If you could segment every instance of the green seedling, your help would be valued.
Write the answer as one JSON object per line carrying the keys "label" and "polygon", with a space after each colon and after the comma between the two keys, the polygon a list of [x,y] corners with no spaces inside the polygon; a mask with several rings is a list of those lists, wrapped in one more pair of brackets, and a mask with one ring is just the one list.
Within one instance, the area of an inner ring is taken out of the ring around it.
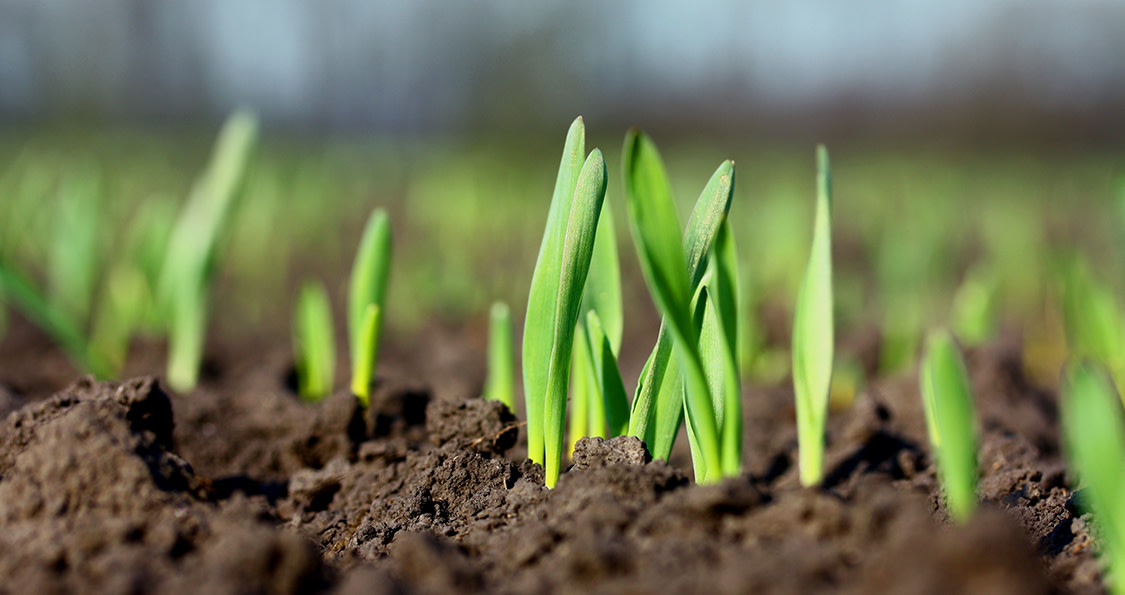
{"label": "green seedling", "polygon": [[995,274],[986,266],[978,266],[973,269],[957,289],[954,297],[950,323],[959,341],[968,346],[977,346],[985,343],[995,335],[997,323],[996,303],[997,283]]}
{"label": "green seedling", "polygon": [[952,518],[961,523],[969,522],[977,505],[977,460],[978,442],[974,402],[970,384],[960,352],[948,331],[935,331],[929,335],[920,375],[921,392],[927,427],[948,509]]}
{"label": "green seedling", "polygon": [[207,308],[219,240],[226,226],[233,205],[241,192],[250,160],[257,142],[258,124],[254,116],[245,112],[237,112],[224,124],[207,168],[195,184],[170,236],[158,286],[157,296],[159,308],[168,321],[169,345],[167,380],[171,388],[182,393],[192,390],[197,384],[207,324]]}
{"label": "green seedling", "polygon": [[1110,576],[1107,582],[1111,594],[1125,595],[1125,509],[1120,498],[1125,488],[1125,421],[1120,400],[1107,376],[1089,365],[1077,365],[1070,368],[1066,374],[1061,414],[1062,428],[1067,458],[1078,479],[1086,485],[1080,494],[1080,506],[1094,516],[1102,549],[1101,560]]}
{"label": "green seedling", "polygon": [[513,332],[509,306],[503,302],[496,302],[491,306],[487,354],[488,360],[488,374],[484,391],[484,398],[488,400],[496,400],[506,405],[511,411],[515,411],[514,392],[514,361]]}
{"label": "green seedling", "polygon": [[818,485],[823,480],[823,464],[829,395],[832,374],[834,341],[831,242],[831,180],[828,153],[823,145],[817,148],[817,203],[812,245],[807,267],[798,295],[794,314],[793,335],[793,379],[795,392],[799,450],[799,473],[802,486]]}
{"label": "green seedling", "polygon": [[53,306],[80,327],[84,327],[90,316],[96,288],[99,263],[99,233],[101,225],[101,178],[98,169],[91,165],[80,167],[63,179],[59,193],[55,231],[48,256],[47,295]]}
{"label": "green seedling", "polygon": [[591,262],[597,227],[606,187],[606,169],[601,151],[595,149],[578,168],[585,145],[584,125],[579,117],[571,126],[566,141],[542,243],[533,275],[524,330],[523,353],[523,373],[528,424],[529,458],[544,465],[547,485],[553,487],[559,476],[563,452],[566,403],[575,331],[584,287]]}
{"label": "green seedling", "polygon": [[1125,324],[1117,297],[1109,287],[1098,282],[1082,260],[1075,258],[1064,265],[1063,276],[1063,311],[1067,342],[1071,357],[1096,361],[1108,369],[1118,385],[1125,383]]}
{"label": "green seedling", "polygon": [[[655,146],[649,138],[636,129],[627,135],[624,151],[625,183],[630,224],[646,284],[664,320],[656,349],[645,365],[630,419],[630,433],[659,446],[653,450],[654,456],[667,456],[682,415],[686,417],[697,481],[708,484],[722,478],[720,427],[699,348],[700,331],[695,315],[699,287],[707,270],[706,261],[719,228],[729,211],[734,179],[733,162],[724,162],[711,178],[697,203],[681,248],[679,220],[665,169]],[[675,382],[683,382],[678,390]]]}
{"label": "green seedling", "polygon": [[378,343],[392,256],[392,236],[387,214],[383,209],[376,209],[368,219],[356,256],[349,283],[348,322],[349,342],[352,359],[352,391],[365,407],[369,404],[371,386],[377,361]]}
{"label": "green seedling", "polygon": [[90,349],[82,330],[65,314],[52,304],[35,288],[33,284],[5,263],[0,260],[0,293],[6,302],[19,309],[26,318],[46,332],[76,366],[93,374],[99,378],[107,378],[113,375],[113,367],[101,355]]}
{"label": "green seedling", "polygon": [[531,282],[522,340],[522,364],[525,404],[528,423],[528,456],[533,461],[543,463],[545,459],[544,425],[545,403],[548,390],[548,373],[542,362],[549,362],[557,343],[555,334],[558,327],[554,305],[560,292],[563,243],[566,235],[572,203],[584,154],[585,140],[585,128],[581,118],[577,118],[570,126],[566,138],[545,228]]}
{"label": "green seedling", "polygon": [[298,394],[302,399],[314,402],[322,399],[331,393],[334,385],[334,373],[336,358],[331,308],[327,293],[322,283],[309,283],[304,284],[299,294],[294,320],[294,348],[298,385]]}

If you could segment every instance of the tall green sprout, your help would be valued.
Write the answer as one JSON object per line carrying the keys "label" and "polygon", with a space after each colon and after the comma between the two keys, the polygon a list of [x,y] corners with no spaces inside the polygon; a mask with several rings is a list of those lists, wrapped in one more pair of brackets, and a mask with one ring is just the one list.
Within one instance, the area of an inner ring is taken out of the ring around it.
{"label": "tall green sprout", "polygon": [[562,249],[579,172],[583,162],[585,142],[585,130],[583,121],[580,116],[570,126],[566,138],[543,236],[532,277],[523,332],[522,349],[522,367],[528,438],[528,456],[532,461],[544,463],[544,409],[548,385],[548,375],[543,363],[549,361],[555,344],[556,312],[552,306],[559,292]]}
{"label": "tall green sprout", "polygon": [[174,390],[185,393],[197,385],[207,323],[207,308],[219,240],[226,226],[234,204],[241,192],[249,164],[257,142],[258,126],[256,118],[248,112],[237,112],[228,119],[221,130],[211,159],[204,173],[196,182],[170,236],[158,287],[158,301],[161,310],[168,319],[169,347],[167,381]]}
{"label": "tall green sprout", "polygon": [[920,377],[921,390],[927,426],[948,508],[952,517],[959,523],[968,522],[976,508],[977,464],[978,438],[976,428],[976,417],[971,388],[961,355],[951,335],[946,331],[934,331],[928,339]]}
{"label": "tall green sprout", "polygon": [[514,394],[514,366],[513,333],[509,306],[503,302],[496,302],[491,306],[487,354],[488,362],[488,373],[483,395],[486,400],[495,400],[505,404],[511,411],[515,411]]}
{"label": "tall green sprout", "polygon": [[659,446],[653,450],[654,456],[666,456],[682,416],[685,412],[697,481],[704,483],[719,481],[723,472],[719,423],[699,348],[699,329],[694,316],[694,297],[706,270],[705,263],[715,236],[729,209],[734,179],[733,162],[721,164],[701,195],[681,247],[680,225],[667,176],[655,144],[640,131],[632,130],[627,134],[624,152],[625,183],[630,223],[644,277],[654,301],[664,318],[656,349],[645,365],[630,419],[630,433]]}
{"label": "tall green sprout", "polygon": [[1078,365],[1070,368],[1065,378],[1064,395],[1061,411],[1062,430],[1070,466],[1086,487],[1081,493],[1080,503],[1095,519],[1102,548],[1101,561],[1110,574],[1109,591],[1115,595],[1125,595],[1125,509],[1122,505],[1122,495],[1125,490],[1125,422],[1120,400],[1107,376],[1088,365]]}
{"label": "tall green sprout", "polygon": [[795,393],[799,449],[799,472],[802,485],[809,486],[820,484],[824,474],[823,463],[829,394],[833,365],[834,338],[831,245],[831,176],[827,149],[823,146],[817,146],[817,203],[812,246],[806,271],[798,294],[793,329],[793,378]]}
{"label": "tall green sprout", "polygon": [[353,265],[349,287],[348,314],[348,328],[352,362],[352,391],[365,407],[369,404],[371,386],[378,353],[378,342],[385,305],[385,298],[392,257],[392,235],[387,213],[382,209],[376,209],[368,219]]}
{"label": "tall green sprout", "polygon": [[558,179],[539,256],[533,276],[524,333],[524,379],[528,421],[529,458],[544,465],[547,485],[552,488],[559,477],[563,451],[566,404],[575,329],[584,286],[590,266],[598,222],[606,187],[606,170],[601,150],[593,150],[579,169],[577,165],[584,148],[584,129],[580,118],[573,123],[568,134]]}

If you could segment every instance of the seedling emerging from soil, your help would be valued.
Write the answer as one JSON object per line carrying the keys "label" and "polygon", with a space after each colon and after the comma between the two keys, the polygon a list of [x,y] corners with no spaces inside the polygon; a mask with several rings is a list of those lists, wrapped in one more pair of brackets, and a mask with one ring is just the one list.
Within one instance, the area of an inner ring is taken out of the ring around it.
{"label": "seedling emerging from soil", "polygon": [[324,285],[318,282],[310,282],[303,286],[298,297],[294,321],[294,346],[299,395],[304,399],[310,401],[317,401],[330,394],[333,388],[335,363],[335,343],[330,303]]}
{"label": "seedling emerging from soil", "polygon": [[1125,419],[1119,398],[1107,376],[1089,365],[1080,365],[1071,368],[1065,378],[1064,397],[1061,415],[1067,456],[1071,467],[1086,486],[1079,498],[1081,506],[1094,516],[1102,546],[1102,560],[1110,575],[1109,588],[1114,595],[1125,595],[1125,508],[1120,497],[1125,490]]}
{"label": "seedling emerging from soil", "polygon": [[514,366],[513,333],[509,307],[506,303],[496,302],[491,306],[487,354],[488,360],[488,374],[484,391],[484,399],[495,400],[505,404],[510,410],[515,411],[514,396]]}
{"label": "seedling emerging from soil", "polygon": [[63,179],[58,199],[55,233],[51,243],[48,261],[48,298],[53,306],[81,327],[85,326],[89,318],[96,288],[100,253],[98,249],[102,207],[101,194],[101,179],[99,171],[91,165],[71,173]]}
{"label": "seedling emerging from soil", "polygon": [[793,377],[795,392],[799,450],[799,471],[801,483],[806,486],[818,485],[823,477],[823,458],[830,385],[832,376],[834,343],[831,244],[831,180],[828,154],[825,146],[817,146],[817,203],[811,253],[797,299],[793,329]]}
{"label": "seedling emerging from soil", "polygon": [[6,264],[0,260],[0,293],[6,302],[19,309],[25,317],[46,332],[76,366],[92,373],[97,377],[104,378],[112,375],[112,366],[97,353],[89,348],[81,330],[68,316],[48,302],[41,292],[36,290],[32,283]]}
{"label": "seedling emerging from soil", "polygon": [[528,423],[529,458],[544,465],[547,485],[553,488],[559,476],[563,452],[566,405],[574,337],[585,282],[590,266],[598,221],[606,189],[606,170],[601,150],[593,150],[579,169],[578,163],[584,150],[584,129],[581,119],[576,119],[568,133],[542,244],[533,275],[524,332],[524,378]]}
{"label": "seedling emerging from soil", "polygon": [[945,331],[935,331],[929,337],[920,377],[921,391],[928,430],[949,512],[954,520],[961,523],[968,522],[976,508],[977,464],[978,443],[974,402],[969,381],[961,355],[951,335]]}
{"label": "seedling emerging from soil", "polygon": [[357,252],[351,275],[349,287],[348,316],[349,343],[352,357],[352,391],[365,407],[369,404],[371,386],[378,353],[378,345],[392,254],[392,236],[387,214],[383,209],[376,209],[369,218]]}
{"label": "seedling emerging from soil", "polygon": [[224,124],[206,171],[196,182],[171,234],[161,273],[157,296],[161,311],[168,320],[169,346],[167,380],[174,390],[184,392],[192,390],[197,384],[207,323],[207,306],[219,238],[225,228],[234,204],[244,184],[247,169],[257,141],[258,125],[254,116],[245,112],[237,112]]}
{"label": "seedling emerging from soil", "polygon": [[718,416],[700,351],[700,327],[704,319],[697,316],[697,306],[706,305],[699,292],[711,247],[729,209],[734,180],[733,162],[722,163],[700,195],[681,246],[681,229],[667,176],[657,149],[650,139],[638,130],[631,130],[626,138],[624,152],[625,183],[630,224],[646,284],[663,318],[662,327],[655,350],[646,363],[634,402],[630,422],[630,432],[653,446],[653,457],[667,458],[682,415],[686,412],[688,433],[691,442],[696,479],[703,484],[719,481],[724,469],[720,436],[721,420]]}
{"label": "seedling emerging from soil", "polygon": [[1076,258],[1065,265],[1063,273],[1063,309],[1067,340],[1071,357],[1079,359],[1088,358],[1106,367],[1115,380],[1115,384],[1119,386],[1125,382],[1125,324],[1116,295],[1110,288],[1098,282],[1089,270],[1084,261]]}

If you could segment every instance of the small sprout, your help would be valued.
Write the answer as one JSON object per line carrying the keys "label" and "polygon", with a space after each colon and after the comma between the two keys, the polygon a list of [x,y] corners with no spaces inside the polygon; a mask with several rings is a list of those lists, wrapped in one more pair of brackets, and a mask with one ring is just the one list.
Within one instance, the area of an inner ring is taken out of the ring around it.
{"label": "small sprout", "polygon": [[98,353],[90,349],[82,332],[72,320],[48,301],[30,282],[4,262],[0,260],[0,294],[6,302],[19,309],[26,318],[47,333],[77,367],[93,374],[99,378],[110,378],[113,373],[113,366]]}
{"label": "small sprout", "polygon": [[798,294],[793,329],[793,376],[797,414],[800,482],[806,487],[821,483],[824,474],[823,463],[829,394],[833,365],[834,338],[831,245],[831,187],[830,168],[827,150],[824,146],[817,146],[817,203],[812,247],[806,271]]}
{"label": "small sprout", "polygon": [[50,248],[48,263],[48,296],[53,306],[81,327],[85,326],[90,317],[96,289],[99,264],[99,240],[103,207],[101,199],[101,177],[97,168],[91,165],[78,169],[63,179],[59,193],[55,232]]}
{"label": "small sprout", "polygon": [[1086,487],[1081,491],[1080,506],[1093,515],[1102,547],[1102,562],[1110,576],[1109,591],[1115,595],[1125,595],[1125,511],[1121,499],[1125,486],[1125,418],[1122,412],[1121,403],[1111,381],[1105,374],[1089,365],[1071,366],[1065,377],[1061,415],[1062,427],[1066,454],[1071,468]]}
{"label": "small sprout", "polygon": [[954,297],[952,313],[952,327],[959,341],[968,346],[981,345],[993,337],[996,331],[996,307],[997,279],[990,269],[984,266],[978,266],[972,270],[958,288]]}
{"label": "small sprout", "polygon": [[556,312],[553,306],[559,292],[563,244],[573,197],[583,159],[585,143],[585,128],[580,116],[571,125],[567,134],[543,237],[532,277],[522,340],[522,366],[528,437],[528,458],[534,462],[544,463],[544,408],[548,385],[548,371],[543,362],[549,362],[555,345]]}
{"label": "small sprout", "polygon": [[484,399],[500,401],[511,410],[515,411],[514,394],[514,365],[513,332],[509,307],[506,303],[496,302],[491,306],[487,354],[488,362],[488,374],[484,391]]}
{"label": "small sprout", "polygon": [[972,516],[977,504],[977,458],[978,444],[975,409],[970,384],[961,355],[951,335],[945,331],[934,331],[929,337],[920,376],[921,392],[929,436],[935,455],[939,476],[945,495],[946,504],[953,519],[960,523],[966,523]]}
{"label": "small sprout", "polygon": [[[627,135],[624,153],[625,183],[630,224],[644,277],[654,301],[663,316],[661,336],[643,371],[630,422],[630,432],[651,444],[658,444],[653,456],[666,456],[679,425],[680,416],[686,414],[697,482],[706,483],[718,481],[722,475],[720,431],[699,348],[699,330],[694,319],[692,303],[706,270],[705,262],[720,226],[729,210],[734,180],[733,162],[722,163],[701,194],[682,245],[680,239],[680,225],[667,176],[655,144],[641,132],[633,130]],[[683,391],[675,390],[675,383],[682,380]],[[682,373],[676,373],[677,365],[682,367]]]}
{"label": "small sprout", "polygon": [[311,282],[305,284],[299,293],[294,322],[294,343],[298,388],[298,393],[302,399],[313,402],[318,401],[331,393],[334,385],[335,357],[335,343],[330,303],[323,284]]}
{"label": "small sprout", "polygon": [[595,148],[586,160],[578,177],[562,247],[559,272],[558,292],[552,301],[529,305],[529,310],[533,307],[550,307],[555,310],[553,340],[549,361],[547,379],[547,391],[543,397],[544,427],[544,462],[547,487],[554,487],[560,473],[564,445],[564,430],[566,414],[566,402],[574,338],[583,289],[590,265],[598,220],[606,188],[606,169],[601,151]]}
{"label": "small sprout", "polygon": [[258,126],[256,118],[247,112],[237,112],[228,119],[221,130],[209,163],[204,173],[198,178],[169,238],[157,291],[158,308],[168,320],[169,344],[167,380],[171,388],[180,392],[191,391],[197,385],[207,324],[207,307],[219,240],[226,226],[235,203],[244,185],[249,164],[257,142]]}
{"label": "small sprout", "polygon": [[369,408],[374,370],[374,364],[377,360],[378,354],[378,338],[381,326],[381,308],[375,304],[369,304],[364,314],[355,367],[353,371],[351,391],[364,408]]}
{"label": "small sprout", "polygon": [[[385,297],[391,264],[392,252],[392,235],[387,213],[382,209],[376,209],[369,217],[354,261],[349,284],[348,315],[349,344],[352,358],[352,391],[366,407],[370,396],[370,384],[374,376],[382,318],[385,312]],[[368,321],[371,305],[376,307],[375,322]]]}

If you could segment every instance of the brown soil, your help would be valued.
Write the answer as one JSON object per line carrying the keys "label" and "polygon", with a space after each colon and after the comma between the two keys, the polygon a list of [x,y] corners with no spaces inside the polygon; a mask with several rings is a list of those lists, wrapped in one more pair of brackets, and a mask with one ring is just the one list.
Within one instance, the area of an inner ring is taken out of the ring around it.
{"label": "brown soil", "polygon": [[[430,385],[425,378],[383,377],[367,413],[342,392],[313,407],[299,402],[283,385],[288,361],[281,351],[261,351],[256,366],[232,365],[214,374],[191,396],[168,395],[151,377],[105,384],[81,380],[47,399],[42,391],[68,369],[56,353],[36,347],[15,328],[0,356],[0,384],[0,449],[0,593],[677,593],[1104,593],[1087,524],[1074,511],[1058,447],[1056,397],[1025,382],[1011,341],[969,354],[983,427],[981,510],[968,526],[953,526],[942,513],[913,377],[876,382],[847,410],[834,412],[830,426],[827,481],[822,489],[797,487],[792,396],[784,387],[745,391],[745,476],[712,486],[694,486],[686,467],[652,461],[636,439],[583,439],[556,490],[544,489],[540,468],[521,459],[522,424],[501,405],[468,398],[480,375],[478,367]],[[484,361],[462,345],[450,362]]]}

